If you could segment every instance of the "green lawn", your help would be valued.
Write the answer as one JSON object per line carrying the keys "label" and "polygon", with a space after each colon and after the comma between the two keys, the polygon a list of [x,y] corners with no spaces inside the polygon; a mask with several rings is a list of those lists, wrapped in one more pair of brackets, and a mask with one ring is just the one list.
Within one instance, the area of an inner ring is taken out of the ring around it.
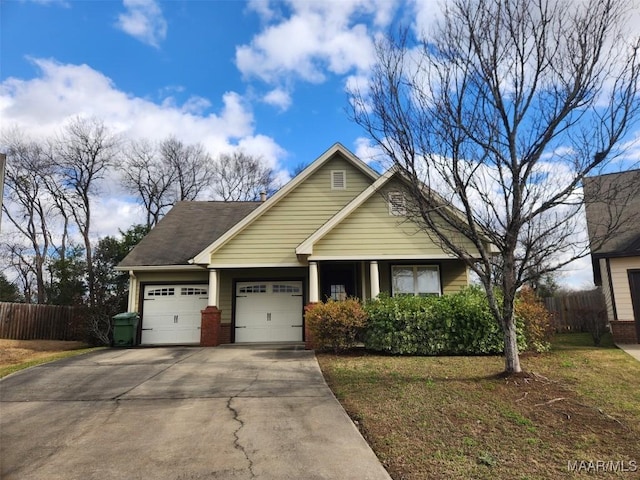
{"label": "green lawn", "polygon": [[329,384],[394,479],[460,478],[499,479],[547,479],[583,477],[585,472],[569,472],[568,463],[589,468],[589,461],[615,462],[600,467],[600,475],[616,475],[603,470],[637,468],[636,472],[617,473],[623,478],[640,478],[640,363],[611,344],[610,337],[605,339],[602,347],[593,347],[588,334],[557,335],[552,351],[546,354],[521,356],[522,366],[529,374],[505,379],[497,375],[503,370],[503,359],[498,357],[395,357],[358,353],[342,356],[319,354],[318,359]]}

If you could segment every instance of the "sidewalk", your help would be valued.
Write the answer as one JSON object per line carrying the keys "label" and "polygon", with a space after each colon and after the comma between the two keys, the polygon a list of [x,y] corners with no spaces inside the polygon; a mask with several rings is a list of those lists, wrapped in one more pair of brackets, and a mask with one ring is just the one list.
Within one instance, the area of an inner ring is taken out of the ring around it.
{"label": "sidewalk", "polygon": [[617,347],[623,350],[637,360],[640,361],[640,344],[617,344]]}

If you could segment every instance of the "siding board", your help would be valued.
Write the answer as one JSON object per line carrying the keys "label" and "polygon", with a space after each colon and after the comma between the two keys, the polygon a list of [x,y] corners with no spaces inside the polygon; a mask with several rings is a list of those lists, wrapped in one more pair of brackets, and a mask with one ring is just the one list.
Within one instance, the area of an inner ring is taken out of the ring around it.
{"label": "siding board", "polygon": [[[294,263],[298,261],[295,252],[296,247],[336,213],[371,184],[372,180],[346,160],[337,155],[270,209],[239,233],[228,243],[212,254],[211,263],[229,264],[274,263]],[[331,190],[330,170],[346,170],[346,190]]]}
{"label": "siding board", "polygon": [[627,270],[634,269],[640,269],[640,257],[624,257],[620,258],[610,258],[611,280],[613,286],[618,320],[625,321],[633,321],[634,318],[629,281]]}
{"label": "siding board", "polygon": [[[404,217],[390,215],[386,198],[389,191],[397,191],[403,189],[398,181],[391,180],[380,193],[373,194],[366,202],[353,212],[314,245],[313,256],[348,255],[422,255],[426,257],[440,255],[444,253],[442,248],[437,244],[416,224]],[[469,249],[474,250],[471,243],[460,235],[458,241]]]}

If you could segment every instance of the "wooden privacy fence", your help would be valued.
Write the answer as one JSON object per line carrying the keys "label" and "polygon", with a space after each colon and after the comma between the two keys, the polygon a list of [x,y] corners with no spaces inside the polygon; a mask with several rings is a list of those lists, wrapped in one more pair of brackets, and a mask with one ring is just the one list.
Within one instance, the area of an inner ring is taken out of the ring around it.
{"label": "wooden privacy fence", "polygon": [[86,328],[85,315],[86,309],[82,307],[32,304],[10,303],[0,302],[0,338],[6,339],[25,340],[37,339],[48,340],[75,340],[82,341],[86,340]]}
{"label": "wooden privacy fence", "polygon": [[546,307],[553,316],[555,329],[559,333],[582,332],[591,332],[595,325],[602,325],[606,324],[606,307],[604,297],[600,288],[588,291],[570,292],[565,292],[544,299]]}

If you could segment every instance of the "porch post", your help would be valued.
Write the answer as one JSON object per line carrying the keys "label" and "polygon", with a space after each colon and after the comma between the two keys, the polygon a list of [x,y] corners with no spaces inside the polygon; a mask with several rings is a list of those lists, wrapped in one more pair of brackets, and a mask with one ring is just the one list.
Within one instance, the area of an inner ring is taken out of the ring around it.
{"label": "porch post", "polygon": [[129,270],[129,284],[128,307],[127,312],[138,312],[138,298],[139,294],[138,289],[138,280],[133,270]]}
{"label": "porch post", "polygon": [[318,267],[316,262],[309,262],[309,303],[315,303],[319,302],[320,295],[319,290]]}
{"label": "porch post", "polygon": [[216,347],[222,343],[221,336],[221,312],[218,308],[218,296],[219,274],[218,270],[214,269],[209,269],[209,280],[208,303],[206,308],[201,311],[201,333],[200,346]]}
{"label": "porch post", "polygon": [[379,271],[378,266],[378,261],[371,261],[370,266],[371,298],[374,299],[379,295],[380,291]]}
{"label": "porch post", "polygon": [[218,294],[219,274],[218,270],[214,269],[209,269],[209,281],[208,302],[208,306],[218,306]]}

